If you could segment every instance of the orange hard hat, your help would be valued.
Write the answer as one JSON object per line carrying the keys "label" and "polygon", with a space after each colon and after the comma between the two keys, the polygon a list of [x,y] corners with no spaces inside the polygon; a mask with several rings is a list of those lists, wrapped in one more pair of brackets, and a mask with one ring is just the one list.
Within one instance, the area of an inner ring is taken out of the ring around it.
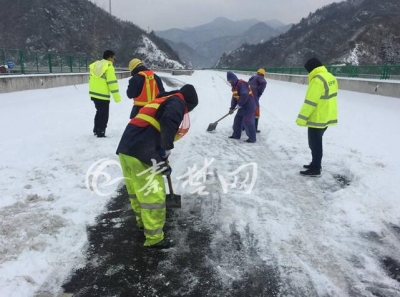
{"label": "orange hard hat", "polygon": [[261,68],[259,69],[258,69],[256,73],[259,74],[263,75],[264,77],[266,75],[266,71],[262,68]]}

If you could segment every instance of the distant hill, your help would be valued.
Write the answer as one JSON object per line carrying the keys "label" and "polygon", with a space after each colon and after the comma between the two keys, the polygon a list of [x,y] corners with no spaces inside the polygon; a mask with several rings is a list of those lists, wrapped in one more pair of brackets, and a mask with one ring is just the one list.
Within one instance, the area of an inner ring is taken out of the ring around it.
{"label": "distant hill", "polygon": [[278,20],[274,19],[270,20],[268,20],[263,23],[267,24],[270,27],[275,28],[273,29],[278,29],[285,26],[285,24]]}
{"label": "distant hill", "polygon": [[300,66],[311,56],[317,56],[326,64],[351,64],[355,65],[378,64],[400,64],[400,16],[400,0],[349,0],[338,3],[333,3],[315,11],[295,25],[287,32],[266,42],[255,45],[246,44],[235,51],[223,55],[216,67],[258,67],[262,65],[266,67]]}
{"label": "distant hill", "polygon": [[37,51],[49,53],[58,53],[89,56],[94,58],[100,58],[105,49],[112,49],[117,54],[116,65],[126,67],[132,57],[138,57],[144,60],[151,67],[169,68],[182,67],[182,63],[177,55],[167,43],[153,33],[149,34],[131,22],[122,21],[110,15],[105,11],[87,0],[1,0],[2,14],[0,18],[0,48],[8,48]]}
{"label": "distant hill", "polygon": [[198,69],[202,68],[205,65],[211,65],[215,64],[208,58],[202,55],[188,45],[182,42],[178,43],[169,40],[165,40],[171,47],[174,51],[178,52],[179,54],[180,59],[185,62],[186,65],[191,68]]}
{"label": "distant hill", "polygon": [[[213,67],[220,57],[224,52],[228,53],[236,49],[245,43],[252,44],[256,44],[267,40],[282,33],[282,30],[289,30],[280,28],[287,26],[276,20],[270,22],[279,29],[273,28],[262,22],[255,19],[235,21],[230,20],[226,18],[218,18],[210,23],[187,29],[173,29],[162,31],[156,31],[157,36],[164,38],[178,53],[182,61],[189,62],[185,59],[190,57],[192,64],[196,67]],[[193,51],[190,55],[187,48],[182,44],[187,44]],[[173,45],[181,44],[182,48]]]}
{"label": "distant hill", "polygon": [[259,22],[255,19],[248,20],[234,21],[228,20],[230,19],[220,17],[209,23],[186,29],[171,29],[163,31],[155,31],[156,35],[162,38],[170,40],[176,43],[183,42],[193,48],[197,47],[201,43],[209,41],[215,38],[223,37],[228,36],[234,36],[239,35],[244,32],[249,28]]}

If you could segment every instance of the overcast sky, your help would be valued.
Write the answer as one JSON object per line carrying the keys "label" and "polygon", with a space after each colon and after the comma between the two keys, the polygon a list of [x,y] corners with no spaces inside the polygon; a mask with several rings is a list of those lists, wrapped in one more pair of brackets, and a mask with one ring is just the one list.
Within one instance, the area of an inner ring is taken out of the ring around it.
{"label": "overcast sky", "polygon": [[[238,20],[255,18],[261,21],[276,19],[286,24],[291,23],[296,23],[304,17],[308,16],[309,12],[313,12],[317,9],[334,2],[341,2],[341,0],[111,0],[112,14],[121,19],[131,21],[140,27],[145,30],[164,30],[172,28],[178,28],[193,27],[210,22],[218,17],[225,17],[232,20]],[[110,0],[90,0],[108,11]]]}

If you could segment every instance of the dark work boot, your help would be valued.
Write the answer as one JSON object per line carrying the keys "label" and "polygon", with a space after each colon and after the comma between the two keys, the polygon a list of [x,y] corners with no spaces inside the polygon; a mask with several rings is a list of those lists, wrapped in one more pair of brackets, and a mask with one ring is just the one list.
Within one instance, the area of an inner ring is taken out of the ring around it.
{"label": "dark work boot", "polygon": [[[308,169],[314,168],[312,167],[312,163],[311,163],[307,165],[303,165],[303,168]],[[321,169],[322,171],[322,168]]]}
{"label": "dark work boot", "polygon": [[167,249],[171,248],[175,246],[175,244],[173,240],[168,240],[164,238],[162,241],[155,244],[154,245],[146,246],[147,248],[162,249]]}
{"label": "dark work boot", "polygon": [[105,131],[102,131],[98,130],[97,133],[97,137],[100,138],[105,138],[106,136],[105,135]]}
{"label": "dark work boot", "polygon": [[255,125],[256,133],[260,133],[260,130],[258,130],[258,123],[259,119],[257,118],[255,118]]}
{"label": "dark work boot", "polygon": [[321,170],[319,169],[311,168],[309,169],[308,169],[304,171],[300,171],[300,174],[304,176],[317,177],[319,177],[321,174]]}

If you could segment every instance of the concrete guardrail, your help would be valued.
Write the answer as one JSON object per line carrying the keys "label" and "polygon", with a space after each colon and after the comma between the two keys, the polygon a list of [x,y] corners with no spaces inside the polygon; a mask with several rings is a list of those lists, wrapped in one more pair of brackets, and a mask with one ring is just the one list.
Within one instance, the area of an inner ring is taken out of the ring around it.
{"label": "concrete guardrail", "polygon": [[[54,74],[38,75],[0,76],[0,93],[3,93],[35,89],[41,89],[65,86],[79,84],[84,84],[88,82],[88,73],[80,73],[78,74]],[[342,78],[338,77],[339,86],[339,90],[346,90],[364,93],[400,98],[400,81],[392,81],[374,80],[351,78]],[[279,80],[307,85],[308,83],[308,77],[303,75],[297,75],[279,74],[267,73],[267,79]],[[159,72],[167,72],[176,75],[191,75],[195,70],[156,70]],[[130,76],[129,70],[116,73],[118,79],[126,78]],[[234,72],[252,76],[255,72],[239,71]]]}
{"label": "concrete guardrail", "polygon": [[[73,74],[67,73],[69,74],[54,74],[32,75],[17,75],[19,76],[12,75],[4,76],[0,76],[0,93],[4,93],[27,90],[40,89],[45,89],[50,88],[88,83],[89,73],[79,73]],[[129,70],[122,72],[116,72],[117,79],[125,78],[130,76]]]}
{"label": "concrete guardrail", "polygon": [[157,74],[158,72],[169,73],[173,75],[189,75],[189,76],[193,74],[195,70],[191,69],[156,69],[154,70]]}
{"label": "concrete guardrail", "polygon": [[[337,77],[339,85],[339,90],[345,90],[371,94],[375,94],[384,96],[400,98],[400,81],[389,81],[374,79],[369,79],[347,78]],[[297,83],[305,85],[308,85],[308,76],[302,75],[295,75],[281,74],[267,73],[267,79],[279,80],[284,81]],[[254,75],[254,72],[240,71],[235,71],[235,73],[239,73],[247,75]]]}

